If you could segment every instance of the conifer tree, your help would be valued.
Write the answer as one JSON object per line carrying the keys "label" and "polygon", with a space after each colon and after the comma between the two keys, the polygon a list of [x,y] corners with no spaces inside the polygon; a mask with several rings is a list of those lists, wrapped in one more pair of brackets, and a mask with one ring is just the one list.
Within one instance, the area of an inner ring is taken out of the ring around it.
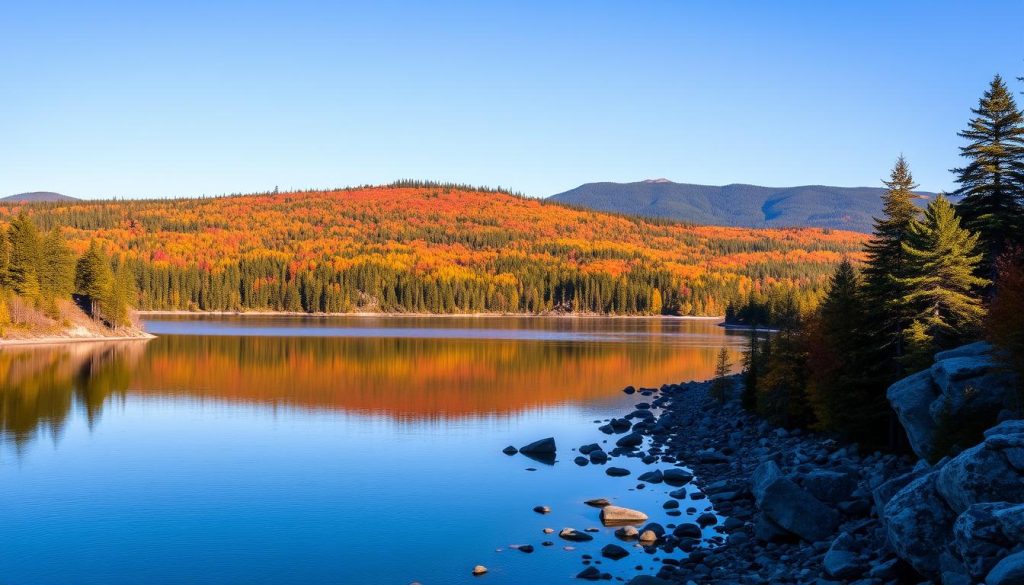
{"label": "conifer tree", "polygon": [[8,231],[6,227],[0,226],[0,290],[9,286],[8,277],[10,246],[8,238]]}
{"label": "conifer tree", "polygon": [[40,268],[40,244],[38,232],[35,224],[22,212],[12,221],[8,230],[8,236],[10,248],[8,264],[8,280],[12,289],[19,295],[32,299],[37,299],[40,294],[39,272]]}
{"label": "conifer tree", "polygon": [[709,395],[720,403],[726,402],[729,397],[729,393],[731,385],[730,381],[728,377],[732,366],[727,349],[723,346],[719,352],[716,359],[715,377],[709,390]]}
{"label": "conifer tree", "polygon": [[876,438],[887,417],[887,406],[884,395],[885,384],[880,382],[876,373],[878,360],[871,348],[869,328],[872,319],[867,309],[856,270],[848,260],[844,260],[837,268],[831,280],[828,292],[820,307],[817,318],[809,327],[808,360],[808,393],[818,425],[823,430],[860,440]]}
{"label": "conifer tree", "polygon": [[110,284],[110,288],[102,294],[102,310],[104,317],[110,325],[115,327],[128,325],[130,321],[130,308],[134,301],[135,291],[133,276],[126,262],[120,261]]}
{"label": "conifer tree", "polygon": [[985,311],[978,291],[990,281],[975,275],[983,256],[978,250],[979,235],[962,228],[953,207],[946,198],[940,195],[926,209],[923,222],[915,221],[911,227],[911,239],[902,246],[910,261],[907,276],[895,279],[906,291],[898,302],[908,311],[913,323],[908,333],[913,333],[918,361],[923,351],[955,345],[968,335],[977,331]]}
{"label": "conifer tree", "polygon": [[753,325],[750,330],[749,343],[743,357],[743,388],[741,396],[741,400],[743,407],[747,410],[753,411],[756,407],[757,401],[757,382],[761,372],[762,351],[759,346],[757,325]]}
{"label": "conifer tree", "polygon": [[77,292],[86,297],[90,305],[90,313],[92,317],[99,319],[104,302],[111,291],[114,278],[106,255],[94,239],[90,244],[88,249],[78,261],[76,266],[75,285]]}
{"label": "conifer tree", "polygon": [[903,247],[909,236],[911,223],[919,216],[919,211],[913,202],[914,196],[913,191],[917,186],[905,159],[902,155],[896,161],[888,181],[883,181],[888,191],[883,197],[883,217],[875,219],[873,236],[866,246],[867,259],[863,270],[864,278],[864,298],[875,319],[875,332],[879,337],[877,345],[894,358],[902,353],[901,333],[907,325],[905,316],[899,310],[900,305],[896,302],[902,295],[902,290],[896,279],[905,276],[907,260]]}
{"label": "conifer tree", "polygon": [[70,295],[74,292],[75,276],[75,262],[74,254],[67,245],[64,238],[58,229],[54,227],[43,239],[41,245],[41,264],[39,276],[41,287],[45,296],[62,298]]}
{"label": "conifer tree", "polygon": [[985,274],[991,277],[995,261],[1001,253],[1013,245],[1024,242],[1024,225],[1022,221],[1024,201],[1024,116],[1018,108],[1010,91],[998,74],[980,100],[978,108],[971,110],[976,115],[970,121],[967,129],[958,134],[970,142],[961,149],[961,155],[969,160],[967,165],[953,170],[961,187],[955,194],[964,196],[957,206],[966,228],[979,233],[984,257]]}

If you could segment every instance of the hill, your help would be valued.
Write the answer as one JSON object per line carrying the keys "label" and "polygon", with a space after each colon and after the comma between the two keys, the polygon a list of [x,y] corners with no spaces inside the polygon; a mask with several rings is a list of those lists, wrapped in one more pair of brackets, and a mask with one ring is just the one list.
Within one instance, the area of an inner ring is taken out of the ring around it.
{"label": "hill", "polygon": [[[868,233],[872,230],[872,218],[881,214],[884,189],[865,187],[850,188],[814,185],[783,188],[775,188],[741,184],[711,186],[676,183],[663,179],[629,183],[602,182],[585,184],[569,191],[551,196],[550,200],[593,209],[649,217],[660,217],[701,224],[747,227],[815,227],[850,230]],[[921,193],[924,198],[933,194]]]}
{"label": "hill", "polygon": [[72,201],[29,207],[0,205],[0,223],[24,211],[44,230],[59,226],[77,254],[93,239],[132,269],[139,291],[139,309],[462,313],[485,312],[721,315],[727,303],[752,293],[779,295],[794,292],[802,304],[814,303],[836,263],[844,256],[858,257],[863,234],[815,229],[768,230],[696,226],[583,210],[497,191],[446,185],[406,183],[383,187],[167,200]]}
{"label": "hill", "polygon": [[0,198],[0,202],[26,203],[47,202],[72,201],[77,201],[78,199],[73,197],[53,192],[28,192]]}

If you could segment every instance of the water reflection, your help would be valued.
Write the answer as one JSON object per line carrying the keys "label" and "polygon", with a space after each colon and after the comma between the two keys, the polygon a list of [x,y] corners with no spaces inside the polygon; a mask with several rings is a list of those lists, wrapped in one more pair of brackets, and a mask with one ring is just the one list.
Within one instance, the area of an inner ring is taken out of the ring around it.
{"label": "water reflection", "polygon": [[[507,415],[552,405],[610,399],[626,384],[647,385],[708,377],[713,370],[718,346],[731,345],[737,362],[742,341],[709,324],[675,323],[666,328],[660,321],[531,320],[528,331],[545,331],[554,336],[542,340],[495,334],[498,339],[464,338],[462,330],[518,331],[524,327],[523,320],[434,320],[428,324],[419,319],[419,336],[402,336],[409,323],[392,320],[383,328],[375,321],[358,323],[369,336],[314,336],[352,328],[350,323],[305,323],[304,335],[294,336],[296,320],[267,319],[249,322],[236,319],[159,322],[152,327],[163,335],[147,343],[78,344],[61,347],[7,348],[0,352],[0,439],[21,451],[33,438],[48,435],[58,439],[71,410],[79,407],[93,425],[107,402],[130,394],[197,401],[210,400],[378,415],[401,421],[439,421],[458,417]],[[168,328],[176,331],[189,326],[200,335],[165,334]],[[261,336],[232,335],[241,328]],[[287,335],[273,335],[276,328],[286,329]]]}

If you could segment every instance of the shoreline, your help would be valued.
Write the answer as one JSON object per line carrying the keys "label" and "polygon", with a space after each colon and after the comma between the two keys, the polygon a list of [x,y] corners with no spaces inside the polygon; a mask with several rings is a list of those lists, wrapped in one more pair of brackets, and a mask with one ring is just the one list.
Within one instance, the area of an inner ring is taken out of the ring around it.
{"label": "shoreline", "polygon": [[138,335],[126,336],[104,336],[74,337],[44,336],[33,338],[5,339],[0,339],[0,348],[7,347],[29,346],[40,345],[61,345],[71,343],[104,342],[141,341],[148,341],[156,338],[156,335],[146,332],[142,332]]}
{"label": "shoreline", "polygon": [[[896,553],[888,546],[877,513],[873,490],[889,479],[908,472],[913,464],[900,456],[880,453],[859,454],[855,444],[843,443],[815,433],[778,427],[743,409],[738,398],[742,381],[734,374],[731,398],[722,405],[709,396],[710,380],[635,389],[635,410],[600,428],[607,436],[607,458],[589,459],[589,465],[614,466],[643,460],[646,483],[661,484],[664,470],[688,470],[697,491],[670,505],[692,510],[690,517],[680,517],[677,523],[654,527],[659,537],[630,553],[648,561],[660,556],[660,569],[639,571],[625,582],[638,585],[768,583],[784,582],[802,585],[850,582],[858,578],[885,583],[899,576]],[[759,490],[766,464],[793,481],[796,490],[807,490],[825,503],[811,502],[832,511],[801,510],[802,501],[791,494],[770,505],[790,507],[799,521],[788,528],[807,533],[817,531],[812,538],[803,538],[764,517],[765,494]],[[583,557],[579,579],[595,580],[612,578],[590,567],[589,558]],[[842,565],[826,554],[841,546],[853,550]],[[715,520],[696,517],[704,501],[710,503]],[[637,539],[620,537],[609,540],[627,547]],[[621,490],[638,488],[635,480],[624,483]],[[644,440],[622,440],[632,435]]]}
{"label": "shoreline", "polygon": [[134,313],[142,317],[153,316],[231,316],[235,317],[260,316],[279,316],[321,318],[346,317],[375,318],[476,318],[482,319],[508,317],[578,319],[635,319],[684,320],[707,321],[711,320],[722,321],[722,316],[645,315],[613,315],[581,313],[558,313],[544,314],[522,313],[461,313],[455,314],[375,312],[316,313],[279,311],[199,311],[177,310],[139,310]]}

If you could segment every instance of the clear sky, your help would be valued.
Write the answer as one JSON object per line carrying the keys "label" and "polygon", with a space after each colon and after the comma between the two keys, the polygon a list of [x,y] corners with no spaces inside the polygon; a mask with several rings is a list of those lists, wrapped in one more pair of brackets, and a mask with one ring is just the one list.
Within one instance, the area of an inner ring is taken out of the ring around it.
{"label": "clear sky", "polygon": [[724,184],[877,186],[902,151],[924,190],[952,189],[951,167],[959,164],[957,136],[993,75],[1000,72],[1018,92],[1024,85],[1024,1],[823,2],[642,2],[396,2],[228,1],[108,2],[32,0],[0,3],[0,195],[47,189],[81,197],[176,196],[382,183],[406,177],[509,187],[543,197],[591,181],[629,181],[663,177],[682,182]]}

